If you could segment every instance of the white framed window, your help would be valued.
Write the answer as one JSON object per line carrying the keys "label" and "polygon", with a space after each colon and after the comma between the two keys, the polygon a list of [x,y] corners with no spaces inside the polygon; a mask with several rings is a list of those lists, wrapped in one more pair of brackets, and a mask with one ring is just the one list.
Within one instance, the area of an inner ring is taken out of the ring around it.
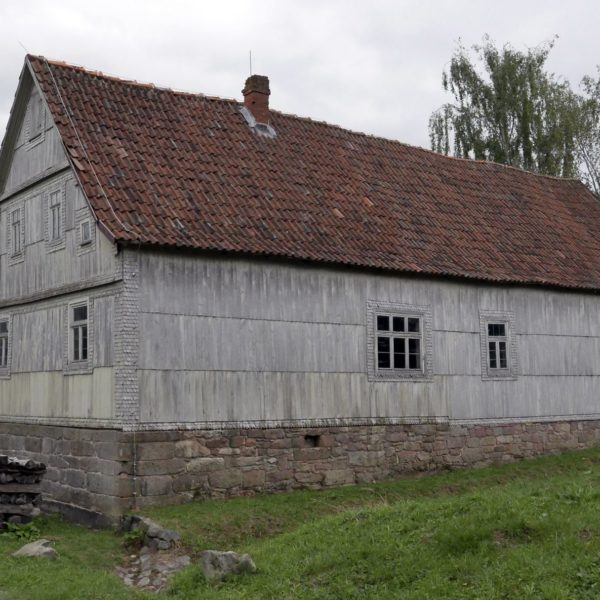
{"label": "white framed window", "polygon": [[377,358],[376,369],[381,370],[394,370],[422,372],[424,362],[422,355],[422,318],[418,316],[401,315],[378,312],[375,314],[376,338],[376,350]]}
{"label": "white framed window", "polygon": [[23,254],[24,240],[24,230],[23,207],[17,207],[9,212],[8,219],[8,240],[9,246],[8,250],[11,257],[18,257]]}
{"label": "white framed window", "polygon": [[515,379],[518,373],[518,357],[516,341],[516,336],[514,332],[514,316],[511,312],[480,311],[480,327],[482,374],[483,380],[510,379]]}
{"label": "white framed window", "polygon": [[85,373],[91,373],[93,368],[93,353],[94,345],[93,341],[94,331],[93,323],[94,305],[94,298],[78,298],[68,303],[64,308],[63,374],[68,375],[75,375]]}
{"label": "white framed window", "polygon": [[87,363],[89,356],[89,305],[87,301],[69,304],[69,362],[82,364]]}
{"label": "white framed window", "polygon": [[11,335],[11,325],[10,318],[6,317],[0,317],[0,376],[5,376],[9,375],[10,371]]}
{"label": "white framed window", "polygon": [[90,219],[86,219],[80,223],[80,245],[82,246],[86,245],[91,244],[92,240],[91,225]]}
{"label": "white framed window", "polygon": [[369,301],[367,309],[368,337],[368,372],[370,380],[430,380],[432,373],[431,340],[431,320],[429,307]]}

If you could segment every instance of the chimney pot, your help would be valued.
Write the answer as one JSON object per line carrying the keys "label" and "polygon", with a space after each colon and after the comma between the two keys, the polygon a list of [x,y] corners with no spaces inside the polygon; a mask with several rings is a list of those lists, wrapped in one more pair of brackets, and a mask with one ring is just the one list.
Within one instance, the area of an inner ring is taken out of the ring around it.
{"label": "chimney pot", "polygon": [[260,75],[252,75],[246,81],[244,88],[242,92],[244,96],[244,104],[250,111],[258,123],[265,124],[269,124],[269,97],[270,93],[268,77]]}

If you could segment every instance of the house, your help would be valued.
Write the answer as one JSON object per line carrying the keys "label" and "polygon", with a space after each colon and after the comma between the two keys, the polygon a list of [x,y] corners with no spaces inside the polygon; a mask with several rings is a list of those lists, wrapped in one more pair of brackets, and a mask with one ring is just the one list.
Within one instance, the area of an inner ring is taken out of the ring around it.
{"label": "house", "polygon": [[201,498],[379,480],[403,471],[486,464],[596,444],[600,439],[600,202],[578,181],[541,176],[497,164],[450,158],[419,148],[270,110],[268,78],[254,75],[247,79],[243,103],[126,81],[36,56],[26,57],[0,156],[0,452],[32,457],[49,465],[45,491],[52,507],[79,518],[110,519],[131,508]]}

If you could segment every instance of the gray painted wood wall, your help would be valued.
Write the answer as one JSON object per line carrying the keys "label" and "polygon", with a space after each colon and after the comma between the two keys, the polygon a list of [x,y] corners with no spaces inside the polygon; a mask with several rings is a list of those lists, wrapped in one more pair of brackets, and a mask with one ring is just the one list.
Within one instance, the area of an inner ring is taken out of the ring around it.
{"label": "gray painted wood wall", "polygon": [[[144,252],[141,257],[140,280],[140,396],[142,421],[171,422],[306,419],[360,417],[448,416],[453,419],[519,418],[593,414],[600,413],[600,297],[535,288],[490,286],[439,280],[420,280],[398,276],[232,258],[207,258]],[[432,314],[433,362],[433,382],[369,382],[367,376],[367,300],[430,306]],[[520,374],[515,381],[482,381],[479,310],[514,312]]]}
{"label": "gray painted wood wall", "polygon": [[[5,188],[0,201],[0,318],[7,317],[11,319],[11,364],[9,377],[0,377],[0,416],[96,419],[110,419],[114,414],[113,332],[115,319],[116,286],[95,289],[98,285],[120,280],[121,274],[121,260],[114,247],[96,227],[88,205],[70,168],[56,130],[46,114],[44,133],[35,144],[29,142],[28,130],[32,104],[37,93],[34,88],[21,126]],[[66,305],[80,298],[94,298],[92,368],[85,374],[64,374],[66,335]],[[47,194],[57,190],[63,195],[64,233],[62,243],[49,245],[47,227]],[[22,207],[24,218],[24,244],[22,256],[14,257],[11,252],[9,216],[12,210]],[[87,218],[91,221],[92,243],[81,246],[79,223]]]}

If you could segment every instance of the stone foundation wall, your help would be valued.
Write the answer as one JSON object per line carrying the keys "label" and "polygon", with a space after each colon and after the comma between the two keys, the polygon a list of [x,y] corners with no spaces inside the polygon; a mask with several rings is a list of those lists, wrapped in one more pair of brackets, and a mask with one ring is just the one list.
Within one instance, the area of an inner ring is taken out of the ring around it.
{"label": "stone foundation wall", "polygon": [[124,512],[130,509],[132,502],[133,485],[132,474],[132,449],[130,435],[118,430],[49,426],[0,422],[0,453],[26,458],[45,463],[48,467],[42,483],[44,507],[49,510],[58,511],[75,520],[94,525],[107,525],[112,523]]}
{"label": "stone foundation wall", "polygon": [[54,507],[73,518],[99,523],[112,521],[129,510],[146,506],[183,502],[197,498],[217,498],[304,488],[321,488],[378,481],[412,471],[424,471],[452,467],[480,466],[574,449],[600,445],[600,421],[530,422],[497,425],[418,424],[308,428],[284,428],[126,432],[113,430],[0,423],[0,452],[47,463],[48,468],[42,491]]}
{"label": "stone foundation wall", "polygon": [[452,467],[481,466],[574,449],[600,445],[600,421],[579,421],[575,422],[547,422],[489,425],[416,424],[301,429],[254,429],[240,430],[143,432],[136,434],[137,454],[136,472],[137,506],[144,506],[186,501],[195,498],[213,498],[305,488],[314,489],[378,481],[412,471],[424,471]]}

